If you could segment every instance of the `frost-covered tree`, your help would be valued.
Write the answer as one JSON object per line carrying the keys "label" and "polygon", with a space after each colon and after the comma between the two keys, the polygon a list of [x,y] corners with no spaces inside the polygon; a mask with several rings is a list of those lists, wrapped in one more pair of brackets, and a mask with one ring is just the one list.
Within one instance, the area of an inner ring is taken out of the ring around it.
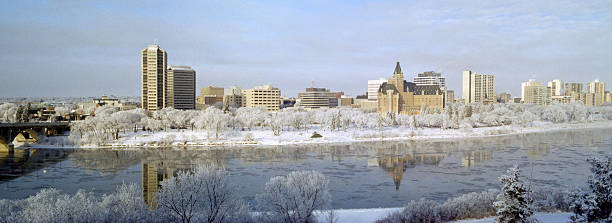
{"label": "frost-covered tree", "polygon": [[200,129],[206,129],[209,136],[212,131],[215,135],[215,139],[218,139],[220,134],[226,131],[230,120],[230,116],[222,111],[214,107],[208,107],[205,112],[200,114],[196,119],[197,119],[196,123],[196,127]]}
{"label": "frost-covered tree", "polygon": [[574,214],[574,215],[569,218],[574,222],[612,222],[612,163],[609,158],[607,159],[590,158],[586,160],[590,165],[591,176],[589,176],[587,182],[588,188],[585,192],[579,188],[570,194],[571,200],[570,208]]}
{"label": "frost-covered tree", "polygon": [[280,113],[279,112],[272,114],[267,120],[266,118],[265,124],[273,131],[273,135],[275,136],[279,136],[283,128],[283,127],[285,120],[285,115],[283,115],[283,113]]}
{"label": "frost-covered tree", "polygon": [[12,103],[5,103],[0,105],[0,122],[17,122],[17,114],[18,106]]}
{"label": "frost-covered tree", "polygon": [[264,193],[257,196],[258,202],[268,211],[272,214],[273,221],[290,223],[313,222],[313,210],[321,210],[327,208],[332,200],[328,190],[328,180],[324,175],[316,171],[297,171],[284,176],[280,176],[274,177],[266,184]]}
{"label": "frost-covered tree", "polygon": [[253,127],[262,125],[269,115],[266,112],[266,107],[262,106],[257,106],[259,107],[241,107],[236,110],[236,117],[238,121],[242,123],[243,127],[247,127],[248,129],[252,131]]}
{"label": "frost-covered tree", "polygon": [[190,171],[180,171],[175,177],[165,180],[161,183],[161,188],[157,194],[157,208],[156,212],[166,221],[171,222],[206,222],[210,223],[219,222],[235,222],[237,218],[242,218],[246,215],[248,210],[240,200],[236,199],[231,186],[227,181],[227,173],[212,165],[202,165]]}
{"label": "frost-covered tree", "polygon": [[142,196],[141,188],[135,184],[121,184],[114,193],[107,195],[103,195],[102,200],[100,205],[102,210],[106,212],[101,221],[106,222],[124,222],[122,223],[148,222],[152,221],[152,216]]}
{"label": "frost-covered tree", "polygon": [[536,222],[536,220],[532,218],[533,212],[531,205],[532,201],[530,197],[529,198],[530,189],[519,181],[520,172],[517,164],[514,167],[508,170],[506,175],[502,175],[499,179],[502,184],[501,193],[497,196],[497,200],[494,204],[498,216],[497,218],[497,222],[504,223],[531,222]]}

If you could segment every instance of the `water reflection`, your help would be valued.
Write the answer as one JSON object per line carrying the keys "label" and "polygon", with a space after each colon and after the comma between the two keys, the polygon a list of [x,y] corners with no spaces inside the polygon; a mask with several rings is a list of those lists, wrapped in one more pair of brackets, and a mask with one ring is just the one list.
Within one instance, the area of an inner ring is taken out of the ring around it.
{"label": "water reflection", "polygon": [[[457,194],[498,187],[497,177],[516,162],[521,166],[535,165],[534,183],[556,186],[571,185],[584,182],[588,169],[584,161],[586,157],[596,155],[612,155],[612,137],[609,133],[612,128],[584,130],[571,130],[548,133],[539,133],[475,139],[390,142],[375,142],[348,144],[271,147],[266,148],[252,147],[209,149],[188,149],[176,148],[128,151],[124,150],[17,150],[12,154],[0,152],[0,184],[7,184],[9,193],[1,193],[0,198],[22,198],[36,193],[42,187],[56,187],[72,193],[81,188],[94,188],[96,193],[107,193],[115,190],[116,186],[127,181],[141,184],[145,201],[154,205],[154,196],[162,180],[175,175],[178,171],[189,169],[199,164],[215,164],[229,170],[231,183],[237,186],[237,192],[248,201],[253,201],[255,193],[260,193],[269,178],[296,170],[318,170],[329,177],[335,207],[348,208],[396,206],[417,198],[442,199]],[[44,169],[56,173],[43,175],[38,172]]]}
{"label": "water reflection", "polygon": [[474,150],[470,151],[463,151],[462,153],[461,162],[461,166],[466,168],[470,168],[479,163],[482,163],[491,160],[493,152],[490,150]]}

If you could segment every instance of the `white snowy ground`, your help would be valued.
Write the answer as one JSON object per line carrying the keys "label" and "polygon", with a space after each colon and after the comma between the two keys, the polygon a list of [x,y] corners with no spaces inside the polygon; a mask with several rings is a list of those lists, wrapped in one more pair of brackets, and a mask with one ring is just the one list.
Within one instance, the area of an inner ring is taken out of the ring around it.
{"label": "white snowy ground", "polygon": [[[201,146],[205,147],[216,146],[232,146],[245,145],[252,146],[257,145],[266,146],[289,145],[320,143],[349,143],[354,142],[412,140],[465,138],[476,137],[484,137],[550,131],[554,130],[605,127],[612,127],[612,121],[602,121],[590,123],[566,123],[556,124],[548,122],[535,122],[532,127],[508,126],[486,127],[467,129],[452,129],[426,128],[414,130],[402,127],[387,127],[383,131],[371,129],[352,129],[331,131],[317,126],[309,126],[306,130],[295,131],[286,128],[279,136],[274,136],[271,130],[256,129],[249,131],[231,131],[223,133],[219,139],[215,139],[214,133],[209,134],[203,130],[172,130],[156,132],[141,132],[121,134],[120,139],[101,146],[87,145],[82,147],[138,148],[143,147],[182,146]],[[310,138],[315,130],[324,137],[315,139]]]}
{"label": "white snowy ground", "polygon": [[[374,209],[345,209],[335,210],[337,217],[337,223],[372,223],[387,216],[388,215],[393,212],[401,210],[403,208],[378,208]],[[559,223],[568,222],[571,213],[536,213],[535,218],[539,219],[543,223]],[[490,218],[476,219],[471,219],[467,220],[455,221],[457,223],[491,223],[495,222],[495,217],[488,217]],[[315,213],[319,222],[327,222],[328,217],[327,217],[326,213]]]}

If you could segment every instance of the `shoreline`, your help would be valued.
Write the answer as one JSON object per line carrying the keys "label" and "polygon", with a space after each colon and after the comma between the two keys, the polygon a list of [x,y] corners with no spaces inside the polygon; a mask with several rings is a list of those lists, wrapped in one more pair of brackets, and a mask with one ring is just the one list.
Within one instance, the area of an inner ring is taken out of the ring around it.
{"label": "shoreline", "polygon": [[[266,135],[269,131],[241,131],[237,133],[241,135],[256,133],[261,138],[255,138],[255,142],[243,141],[241,136],[212,142],[179,144],[181,140],[176,140],[163,144],[156,143],[160,136],[189,134],[198,135],[207,134],[204,132],[187,130],[182,132],[177,131],[159,132],[139,132],[123,136],[123,142],[114,142],[108,145],[96,146],[92,145],[76,146],[61,146],[45,144],[30,144],[26,147],[15,147],[15,149],[89,149],[130,150],[167,149],[172,146],[176,149],[199,150],[207,150],[222,149],[230,147],[239,148],[292,147],[306,145],[344,145],[353,143],[396,142],[421,141],[427,140],[436,141],[442,141],[496,137],[517,135],[533,133],[541,133],[572,130],[606,128],[612,128],[612,121],[601,121],[590,123],[537,123],[540,125],[529,127],[507,126],[485,127],[466,129],[448,129],[430,128],[412,129],[400,127],[391,127],[382,131],[383,138],[372,136],[381,131],[373,130],[363,130],[331,131],[323,129],[311,129],[299,131],[285,131],[279,136]],[[332,136],[317,139],[295,140],[287,140],[293,136],[304,137],[304,134],[310,134],[314,131]],[[139,141],[132,139],[139,137],[154,137],[151,139]],[[410,132],[420,132],[415,136],[406,136]],[[360,137],[355,137],[356,132],[361,133]],[[336,137],[341,139],[330,139]]]}

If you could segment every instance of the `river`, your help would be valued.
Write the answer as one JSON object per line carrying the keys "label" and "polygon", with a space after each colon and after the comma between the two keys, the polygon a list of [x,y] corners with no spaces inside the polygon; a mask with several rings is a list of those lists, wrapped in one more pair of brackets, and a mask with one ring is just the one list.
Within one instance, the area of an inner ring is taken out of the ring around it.
{"label": "river", "polygon": [[132,150],[85,149],[16,149],[14,153],[0,152],[0,198],[17,199],[33,195],[42,188],[54,187],[68,193],[83,189],[97,193],[110,193],[123,183],[136,183],[143,186],[143,195],[146,201],[152,200],[160,180],[170,177],[178,171],[190,168],[198,164],[213,163],[228,169],[230,182],[235,185],[238,195],[255,205],[255,194],[261,193],[269,178],[298,170],[318,170],[329,178],[334,208],[365,208],[402,206],[411,200],[424,198],[442,201],[457,195],[499,187],[498,177],[517,162],[520,166],[525,180],[537,186],[548,186],[560,188],[571,188],[584,185],[589,172],[586,158],[593,156],[612,156],[612,128],[602,128],[567,130],[493,137],[444,140],[354,143],[349,144],[201,149],[175,148]]}

